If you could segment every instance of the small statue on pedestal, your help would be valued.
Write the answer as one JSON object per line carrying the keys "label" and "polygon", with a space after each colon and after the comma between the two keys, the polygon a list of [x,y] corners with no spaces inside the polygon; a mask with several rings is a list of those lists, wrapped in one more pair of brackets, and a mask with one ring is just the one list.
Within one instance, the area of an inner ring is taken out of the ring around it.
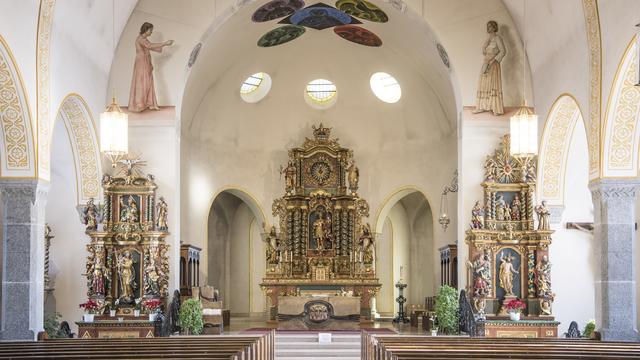
{"label": "small statue on pedestal", "polygon": [[546,201],[542,201],[541,205],[536,206],[535,211],[537,213],[538,217],[538,226],[537,230],[550,230],[550,224],[549,219],[550,215],[550,211],[546,204]]}
{"label": "small statue on pedestal", "polygon": [[[266,253],[266,258],[267,264],[278,264],[280,259],[279,258],[279,246],[275,226],[272,226],[268,235],[266,236],[265,241],[267,246]],[[266,227],[266,224],[263,225]]]}
{"label": "small statue on pedestal", "polygon": [[505,213],[506,203],[504,199],[503,195],[499,195],[496,201],[496,220],[500,221],[504,221],[505,219]]}
{"label": "small statue on pedestal", "polygon": [[86,226],[86,231],[93,231],[97,230],[98,218],[98,209],[94,202],[94,198],[90,198],[84,208],[83,213],[82,221]]}
{"label": "small statue on pedestal", "polygon": [[359,170],[354,161],[352,161],[347,169],[348,175],[348,179],[349,187],[351,191],[352,194],[355,194],[358,188],[359,176]]}
{"label": "small statue on pedestal", "polygon": [[294,161],[290,159],[287,166],[283,168],[281,165],[280,170],[280,174],[285,174],[285,188],[287,193],[292,193],[296,186],[296,176],[297,170]]}
{"label": "small statue on pedestal", "polygon": [[165,198],[161,196],[157,205],[156,206],[156,212],[157,216],[156,221],[156,228],[159,230],[167,230],[168,228],[167,217],[168,210],[168,206],[164,199]]}
{"label": "small statue on pedestal", "polygon": [[471,228],[474,229],[483,229],[484,227],[484,212],[482,206],[480,205],[480,201],[476,201],[476,202],[471,212],[472,213]]}
{"label": "small statue on pedestal", "polygon": [[363,255],[361,260],[363,264],[369,265],[373,264],[374,260],[374,249],[375,249],[373,237],[371,233],[370,225],[368,223],[361,225],[361,233],[359,241],[361,254]]}
{"label": "small statue on pedestal", "polygon": [[468,262],[468,266],[472,269],[474,281],[473,288],[475,298],[476,297],[486,297],[491,295],[491,262],[488,250],[486,250],[482,253],[477,255],[477,256],[473,263]]}
{"label": "small statue on pedestal", "polygon": [[544,255],[536,268],[536,283],[538,291],[538,295],[541,299],[541,310],[543,315],[551,315],[551,304],[555,296],[555,295],[551,290],[551,264],[549,260],[547,255]]}
{"label": "small statue on pedestal", "polygon": [[515,196],[511,204],[511,219],[515,221],[517,221],[521,220],[521,202],[517,193]]}

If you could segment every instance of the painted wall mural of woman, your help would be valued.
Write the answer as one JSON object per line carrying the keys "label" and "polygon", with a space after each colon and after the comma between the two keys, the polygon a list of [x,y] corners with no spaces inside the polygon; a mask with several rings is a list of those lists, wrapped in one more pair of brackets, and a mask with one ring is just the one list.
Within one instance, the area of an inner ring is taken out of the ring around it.
{"label": "painted wall mural of woman", "polygon": [[150,51],[162,52],[163,48],[172,45],[174,41],[170,40],[158,43],[153,43],[148,40],[153,31],[153,25],[148,22],[144,22],[141,27],[140,32],[135,42],[136,54],[130,92],[128,111],[135,112],[141,112],[148,109],[155,110],[159,110],[157,103],[151,58]]}
{"label": "painted wall mural of woman", "polygon": [[495,115],[500,115],[504,114],[502,83],[501,67],[500,63],[506,54],[506,49],[502,38],[498,33],[498,25],[496,21],[489,21],[487,24],[487,32],[489,36],[482,46],[483,60],[480,77],[477,90],[476,107],[473,113],[478,113],[490,111]]}

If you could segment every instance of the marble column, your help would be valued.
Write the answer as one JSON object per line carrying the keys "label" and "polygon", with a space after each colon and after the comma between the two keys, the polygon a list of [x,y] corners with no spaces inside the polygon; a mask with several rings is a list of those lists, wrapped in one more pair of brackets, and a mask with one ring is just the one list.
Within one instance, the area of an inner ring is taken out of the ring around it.
{"label": "marble column", "polygon": [[603,340],[638,341],[638,333],[636,325],[636,295],[634,270],[635,206],[635,196],[640,183],[627,180],[623,181],[604,179],[590,183],[590,188],[594,205],[595,287],[596,323],[601,332]]}
{"label": "marble column", "polygon": [[5,180],[0,183],[2,214],[2,288],[0,310],[0,340],[34,340],[37,334],[43,327],[44,273],[44,217],[48,184],[43,184],[33,180]]}

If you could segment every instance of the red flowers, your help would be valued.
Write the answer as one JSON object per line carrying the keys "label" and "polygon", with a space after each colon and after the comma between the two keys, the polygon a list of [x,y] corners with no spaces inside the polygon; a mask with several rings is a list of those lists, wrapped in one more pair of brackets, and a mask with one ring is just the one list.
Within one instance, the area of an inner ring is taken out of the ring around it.
{"label": "red flowers", "polygon": [[88,299],[85,303],[79,304],[79,307],[86,311],[87,312],[92,313],[100,308],[100,306],[96,301],[92,299]]}
{"label": "red flowers", "polygon": [[507,312],[514,312],[519,313],[523,312],[526,308],[526,304],[522,301],[518,299],[514,299],[505,304],[505,308],[507,309]]}
{"label": "red flowers", "polygon": [[142,302],[142,303],[145,309],[146,309],[151,313],[157,310],[161,305],[161,301],[158,299],[147,299]]}

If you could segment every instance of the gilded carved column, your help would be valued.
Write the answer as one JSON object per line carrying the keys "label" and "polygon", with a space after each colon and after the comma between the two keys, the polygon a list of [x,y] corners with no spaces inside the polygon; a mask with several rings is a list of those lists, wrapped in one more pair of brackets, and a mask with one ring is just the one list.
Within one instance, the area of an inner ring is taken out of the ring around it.
{"label": "gilded carved column", "polygon": [[34,340],[36,334],[43,329],[44,282],[44,218],[48,185],[41,184],[33,180],[1,181],[0,186],[2,210],[3,237],[2,248],[2,277],[1,320],[0,340]]}
{"label": "gilded carved column", "polygon": [[595,269],[596,323],[600,328],[603,340],[638,341],[638,333],[636,325],[636,285],[634,271],[635,196],[640,183],[627,181],[605,180],[599,180],[590,184],[594,206],[594,243],[596,264]]}

